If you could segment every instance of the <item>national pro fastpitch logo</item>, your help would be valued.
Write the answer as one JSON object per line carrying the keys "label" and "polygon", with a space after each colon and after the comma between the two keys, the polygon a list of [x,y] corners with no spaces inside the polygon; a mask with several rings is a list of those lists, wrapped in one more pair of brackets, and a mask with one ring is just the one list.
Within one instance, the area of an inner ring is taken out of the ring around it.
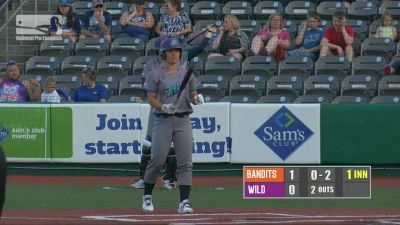
{"label": "national pro fastpitch logo", "polygon": [[[49,36],[50,20],[54,19],[58,21],[62,21],[62,17],[58,15],[16,15],[16,40],[19,41],[30,40],[28,41],[58,40],[62,40],[62,36]],[[59,22],[57,22],[55,26],[61,26]]]}
{"label": "national pro fastpitch logo", "polygon": [[276,154],[283,160],[285,160],[301,146],[305,142],[313,135],[313,132],[301,121],[291,112],[284,106],[283,106],[274,114],[263,124],[253,133]]}
{"label": "national pro fastpitch logo", "polygon": [[1,124],[0,125],[0,141],[1,141],[6,138],[9,134],[8,130]]}

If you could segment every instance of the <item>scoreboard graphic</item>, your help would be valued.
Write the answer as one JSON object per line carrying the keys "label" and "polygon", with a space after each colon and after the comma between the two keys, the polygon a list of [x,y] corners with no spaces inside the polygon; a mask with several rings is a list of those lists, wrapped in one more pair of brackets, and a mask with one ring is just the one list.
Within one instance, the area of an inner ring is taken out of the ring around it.
{"label": "scoreboard graphic", "polygon": [[367,199],[371,198],[371,166],[316,166],[243,166],[243,198],[248,199],[277,198],[350,198]]}

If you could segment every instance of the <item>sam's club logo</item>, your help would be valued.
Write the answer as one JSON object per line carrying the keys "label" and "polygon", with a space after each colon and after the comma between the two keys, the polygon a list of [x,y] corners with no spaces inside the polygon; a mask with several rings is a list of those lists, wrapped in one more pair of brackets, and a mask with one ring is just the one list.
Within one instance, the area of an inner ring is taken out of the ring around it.
{"label": "sam's club logo", "polygon": [[9,133],[1,123],[0,125],[0,141],[1,141],[7,137]]}
{"label": "sam's club logo", "polygon": [[276,154],[283,160],[285,160],[301,146],[305,142],[313,135],[313,132],[291,112],[287,108],[283,106],[253,133]]}

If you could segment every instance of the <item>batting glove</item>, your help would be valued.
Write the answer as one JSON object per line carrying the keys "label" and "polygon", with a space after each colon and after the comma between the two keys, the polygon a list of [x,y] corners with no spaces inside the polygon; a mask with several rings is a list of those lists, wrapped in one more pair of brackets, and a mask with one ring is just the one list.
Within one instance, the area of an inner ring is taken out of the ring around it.
{"label": "batting glove", "polygon": [[163,104],[161,108],[161,111],[168,114],[175,114],[177,110],[177,107],[173,104]]}
{"label": "batting glove", "polygon": [[194,105],[200,105],[204,103],[204,98],[202,94],[197,94],[194,98]]}

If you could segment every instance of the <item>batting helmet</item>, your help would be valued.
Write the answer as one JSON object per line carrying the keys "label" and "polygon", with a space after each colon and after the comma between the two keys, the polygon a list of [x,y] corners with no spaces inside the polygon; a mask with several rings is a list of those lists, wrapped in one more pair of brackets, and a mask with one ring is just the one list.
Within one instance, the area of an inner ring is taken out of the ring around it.
{"label": "batting helmet", "polygon": [[173,49],[177,49],[182,50],[182,43],[176,38],[167,38],[163,40],[160,45],[160,52],[162,52]]}

